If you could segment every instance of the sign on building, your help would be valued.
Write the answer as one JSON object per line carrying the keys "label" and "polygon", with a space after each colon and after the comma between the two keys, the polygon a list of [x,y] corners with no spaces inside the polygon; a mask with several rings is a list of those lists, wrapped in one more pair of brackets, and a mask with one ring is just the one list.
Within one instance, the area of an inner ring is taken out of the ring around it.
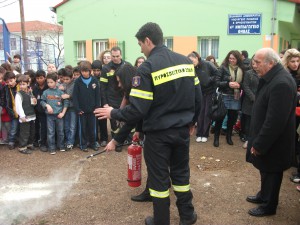
{"label": "sign on building", "polygon": [[228,21],[228,34],[231,35],[257,35],[261,34],[261,14],[257,13],[258,14],[229,14]]}

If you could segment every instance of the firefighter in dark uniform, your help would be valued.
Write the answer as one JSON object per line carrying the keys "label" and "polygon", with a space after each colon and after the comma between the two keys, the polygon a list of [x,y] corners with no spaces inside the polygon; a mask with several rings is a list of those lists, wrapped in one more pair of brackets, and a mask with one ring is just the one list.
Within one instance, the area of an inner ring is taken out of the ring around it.
{"label": "firefighter in dark uniform", "polygon": [[196,222],[197,218],[192,201],[193,196],[190,188],[189,149],[190,135],[194,129],[194,125],[199,114],[201,99],[201,90],[198,78],[195,76],[194,67],[190,60],[185,56],[172,52],[163,45],[163,35],[162,31],[158,25],[154,23],[147,23],[137,32],[136,37],[140,46],[142,51],[148,59],[138,68],[137,74],[132,81],[132,88],[130,94],[130,104],[121,109],[105,108],[100,108],[95,110],[95,114],[100,118],[113,118],[118,120],[132,123],[143,119],[143,131],[146,136],[144,147],[144,155],[147,167],[149,180],[149,188],[153,201],[154,217],[147,217],[145,221],[146,225],[170,225],[170,210],[169,188],[171,184],[177,198],[176,204],[178,208],[181,225],[192,224]]}
{"label": "firefighter in dark uniform", "polygon": [[[102,70],[100,79],[101,95],[101,102],[103,107],[111,106],[111,107],[115,108],[119,108],[121,104],[123,97],[123,96],[122,92],[120,88],[118,88],[118,83],[114,74],[117,69],[121,66],[129,62],[122,60],[121,49],[116,46],[111,49],[112,59],[113,60],[106,65],[105,65]],[[113,137],[116,132],[118,132],[118,126],[116,120],[112,119],[110,120],[111,126],[111,133]]]}

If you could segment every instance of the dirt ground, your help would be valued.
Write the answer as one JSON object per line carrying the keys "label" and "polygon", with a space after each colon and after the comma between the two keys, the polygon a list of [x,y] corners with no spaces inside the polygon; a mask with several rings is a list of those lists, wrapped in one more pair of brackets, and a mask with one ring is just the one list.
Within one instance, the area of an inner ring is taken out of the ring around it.
{"label": "dirt ground", "polygon": [[[143,190],[145,184],[145,178],[141,186],[137,188],[132,188],[127,185],[127,149],[119,153],[106,153],[84,160],[87,155],[94,154],[92,149],[87,154],[76,149],[69,152],[58,152],[55,156],[35,150],[32,155],[23,155],[16,150],[9,150],[4,146],[0,146],[0,224],[32,224],[36,225],[53,224],[67,224],[131,225],[144,224],[144,218],[152,214],[152,203],[138,203],[130,201],[130,196],[138,194]],[[259,190],[259,173],[253,166],[245,162],[245,150],[241,148],[242,143],[235,134],[233,140],[235,145],[233,147],[226,144],[224,135],[220,139],[220,147],[215,149],[212,145],[212,136],[207,143],[196,143],[194,136],[191,140],[190,162],[191,174],[191,186],[194,197],[193,201],[198,217],[197,224],[207,225],[234,224],[244,225],[248,224],[275,225],[300,225],[300,193],[296,191],[296,185],[288,180],[295,167],[285,172],[281,190],[279,207],[275,216],[260,218],[251,217],[246,212],[257,205],[245,201],[246,196],[254,194]],[[179,218],[175,203],[174,195],[171,191],[171,224],[179,224]],[[143,160],[143,178],[146,177],[146,168]]]}

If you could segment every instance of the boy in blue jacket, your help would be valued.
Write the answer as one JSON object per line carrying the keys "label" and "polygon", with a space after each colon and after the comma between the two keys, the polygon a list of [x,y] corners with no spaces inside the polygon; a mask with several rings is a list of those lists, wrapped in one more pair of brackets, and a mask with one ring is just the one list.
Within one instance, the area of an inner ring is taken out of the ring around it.
{"label": "boy in blue jacket", "polygon": [[99,82],[96,78],[91,75],[91,63],[87,61],[84,61],[79,64],[81,76],[75,81],[73,93],[73,101],[74,107],[79,116],[79,120],[78,122],[80,149],[87,153],[88,141],[92,149],[96,151],[100,148],[96,141],[96,134],[97,136],[96,127],[96,118],[93,112],[95,109],[101,106],[100,101],[100,87]]}
{"label": "boy in blue jacket", "polygon": [[47,134],[48,148],[52,155],[56,154],[55,135],[55,129],[57,132],[57,146],[60,151],[65,151],[64,142],[64,131],[63,118],[67,110],[69,102],[67,99],[63,100],[62,95],[65,93],[57,87],[57,83],[58,77],[55,73],[49,73],[46,78],[47,80],[48,89],[43,92],[40,105],[46,109],[47,121],[47,126],[48,130]]}

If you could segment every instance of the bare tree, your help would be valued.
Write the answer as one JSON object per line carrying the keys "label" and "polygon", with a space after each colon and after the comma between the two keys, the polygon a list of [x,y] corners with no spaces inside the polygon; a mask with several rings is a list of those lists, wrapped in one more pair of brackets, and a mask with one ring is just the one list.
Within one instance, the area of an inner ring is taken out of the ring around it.
{"label": "bare tree", "polygon": [[28,33],[27,32],[28,38],[28,54],[30,54],[32,61],[36,60],[36,62],[40,67],[40,63],[47,65],[50,63],[54,63],[57,68],[64,63],[64,58],[63,60],[64,55],[63,34],[63,26],[56,24],[52,24],[38,21],[34,21],[34,25]]}

